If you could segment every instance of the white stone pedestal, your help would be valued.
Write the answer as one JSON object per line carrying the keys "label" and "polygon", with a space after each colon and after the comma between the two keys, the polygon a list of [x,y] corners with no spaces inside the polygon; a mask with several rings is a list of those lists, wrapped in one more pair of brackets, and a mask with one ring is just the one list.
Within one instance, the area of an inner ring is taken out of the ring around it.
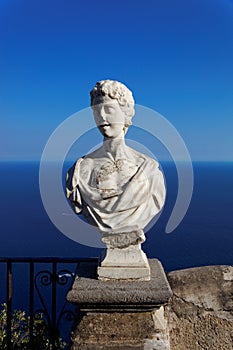
{"label": "white stone pedestal", "polygon": [[146,281],[150,280],[150,267],[145,253],[141,249],[141,243],[136,245],[131,245],[126,248],[107,248],[103,254],[100,259],[100,265],[97,272],[98,274],[98,279],[103,280],[113,279],[132,280],[137,280]]}

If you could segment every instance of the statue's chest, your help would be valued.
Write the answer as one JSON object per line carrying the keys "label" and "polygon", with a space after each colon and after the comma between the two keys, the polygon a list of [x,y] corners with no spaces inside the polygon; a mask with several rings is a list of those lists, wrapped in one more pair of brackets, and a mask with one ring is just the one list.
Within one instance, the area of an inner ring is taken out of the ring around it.
{"label": "statue's chest", "polygon": [[85,169],[85,167],[82,168],[81,173],[82,180],[89,186],[98,191],[102,198],[106,198],[113,197],[119,195],[123,192],[123,188],[134,176],[137,172],[139,166],[131,161],[127,159],[118,159],[115,161],[103,159],[102,160],[94,162],[91,169]]}
{"label": "statue's chest", "polygon": [[138,169],[138,166],[134,164],[128,160],[124,159],[119,159],[115,161],[107,161],[101,165],[101,167],[95,171],[93,180],[96,182],[96,187],[100,189],[109,189],[120,188],[123,186],[134,176]]}

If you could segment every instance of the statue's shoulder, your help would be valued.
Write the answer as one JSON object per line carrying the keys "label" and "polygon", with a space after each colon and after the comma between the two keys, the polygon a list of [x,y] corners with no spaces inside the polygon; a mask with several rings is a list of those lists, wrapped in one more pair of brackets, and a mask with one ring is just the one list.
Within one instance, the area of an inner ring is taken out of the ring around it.
{"label": "statue's shoulder", "polygon": [[85,156],[80,164],[83,167],[91,167],[96,166],[96,164],[100,162],[101,159],[105,157],[102,145],[101,147],[86,155]]}
{"label": "statue's shoulder", "polygon": [[79,171],[80,163],[82,162],[83,158],[79,158],[69,169],[67,173],[67,178],[66,176],[67,181],[75,177],[77,177]]}
{"label": "statue's shoulder", "polygon": [[84,159],[88,162],[93,161],[96,159],[97,159],[102,156],[103,156],[103,146],[102,146],[97,149],[86,155],[85,155]]}
{"label": "statue's shoulder", "polygon": [[92,165],[97,155],[97,151],[99,151],[97,150],[95,151],[94,151],[78,159],[77,160],[74,165],[74,168],[79,169],[81,166],[81,168],[90,166],[91,165]]}
{"label": "statue's shoulder", "polygon": [[69,168],[68,175],[71,176],[84,177],[89,176],[91,172],[92,172],[102,155],[102,149],[100,148],[96,150],[80,158],[79,157],[70,169]]}
{"label": "statue's shoulder", "polygon": [[96,150],[86,155],[82,158],[77,161],[77,165],[76,166],[81,176],[84,176],[89,177],[96,167],[98,167],[104,157],[102,147],[101,147]]}
{"label": "statue's shoulder", "polygon": [[159,165],[158,161],[148,156],[133,149],[131,149],[136,161],[142,165],[143,166],[149,166],[154,168],[158,168],[159,166]]}
{"label": "statue's shoulder", "polygon": [[93,167],[93,160],[87,156],[85,156],[83,157],[78,159],[75,164],[75,168],[74,172],[80,176],[83,177],[88,175]]}

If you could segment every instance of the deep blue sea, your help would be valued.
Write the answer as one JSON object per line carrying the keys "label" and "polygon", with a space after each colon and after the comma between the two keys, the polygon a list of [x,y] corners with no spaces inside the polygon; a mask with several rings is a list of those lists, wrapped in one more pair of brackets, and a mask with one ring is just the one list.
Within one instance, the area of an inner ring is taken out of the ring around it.
{"label": "deep blue sea", "polygon": [[[149,257],[156,257],[160,259],[167,271],[195,266],[218,264],[233,264],[233,163],[209,163],[197,162],[193,164],[194,170],[194,190],[190,206],[181,224],[170,234],[165,233],[166,224],[173,208],[177,193],[177,174],[173,162],[162,163],[167,183],[167,199],[163,212],[156,224],[147,234],[147,240],[142,247]],[[39,162],[1,162],[0,167],[1,179],[0,183],[1,203],[1,213],[0,230],[1,234],[0,247],[0,257],[49,257],[53,256],[64,257],[87,257],[98,256],[100,249],[81,245],[69,239],[56,229],[48,217],[41,200],[39,189]],[[68,162],[64,169],[64,174],[69,167]]]}
{"label": "deep blue sea", "polygon": [[[171,162],[163,162],[162,167],[166,178],[167,188],[167,198],[163,212],[154,227],[147,232],[147,241],[143,244],[143,248],[149,258],[156,257],[161,261],[166,271],[181,269],[197,266],[226,264],[233,265],[233,163],[209,163],[197,162],[193,164],[194,172],[194,187],[193,196],[188,211],[180,225],[170,234],[165,234],[165,228],[176,199],[178,184],[175,165]],[[0,241],[0,257],[95,257],[99,255],[101,249],[88,247],[77,243],[69,239],[56,229],[48,217],[41,200],[39,188],[39,162],[1,162],[0,167],[1,180],[0,185],[1,200]],[[14,308],[28,309],[28,300],[24,300],[28,286],[27,278],[28,274],[23,267],[16,266],[13,271],[17,276],[12,285],[17,287],[13,294]],[[3,266],[0,266],[1,281],[0,290],[0,304],[5,300],[5,286],[4,282],[5,276]],[[71,164],[67,163],[64,167],[64,175]]]}

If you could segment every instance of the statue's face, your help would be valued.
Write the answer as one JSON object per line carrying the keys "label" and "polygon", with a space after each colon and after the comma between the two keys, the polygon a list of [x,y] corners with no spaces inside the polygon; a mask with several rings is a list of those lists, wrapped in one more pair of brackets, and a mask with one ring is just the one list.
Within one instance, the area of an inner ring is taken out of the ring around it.
{"label": "statue's face", "polygon": [[100,96],[95,101],[95,105],[92,106],[93,111],[96,124],[102,135],[106,138],[115,138],[120,136],[124,136],[124,130],[126,117],[119,104],[118,101],[107,96]]}

